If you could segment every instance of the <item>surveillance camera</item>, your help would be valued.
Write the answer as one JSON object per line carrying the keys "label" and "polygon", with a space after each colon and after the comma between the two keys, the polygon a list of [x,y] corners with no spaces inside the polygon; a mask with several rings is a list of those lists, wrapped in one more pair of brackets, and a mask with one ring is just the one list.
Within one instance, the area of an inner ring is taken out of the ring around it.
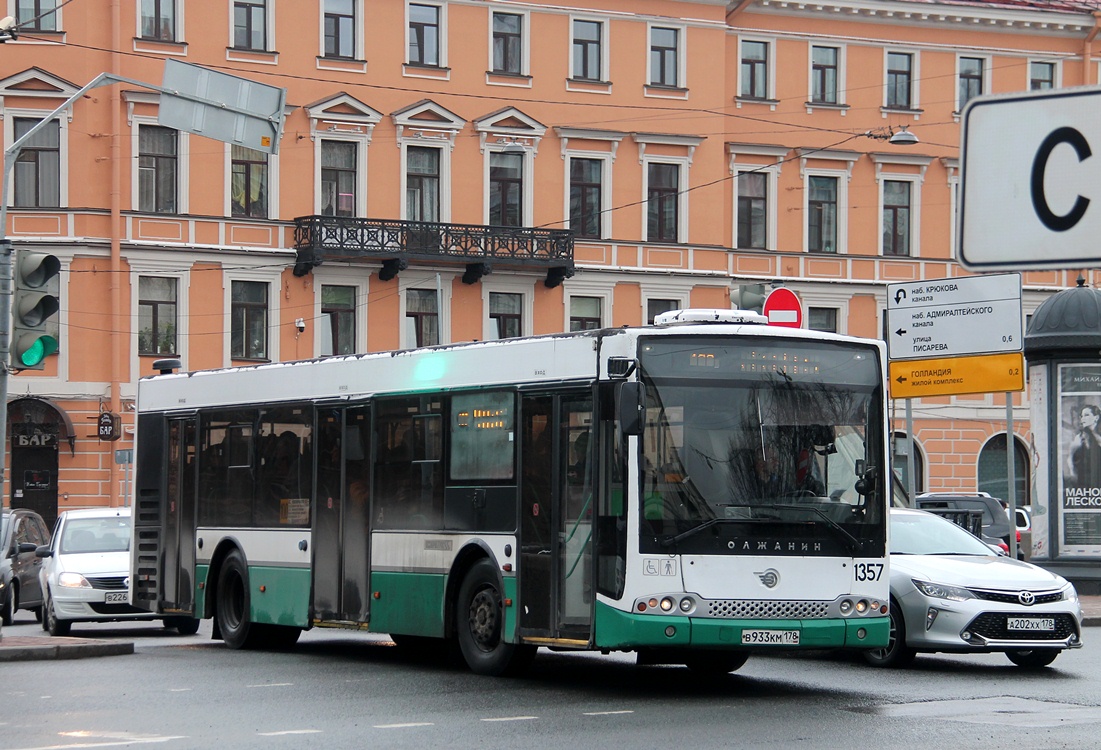
{"label": "surveillance camera", "polygon": [[295,325],[299,333],[304,332],[306,327],[305,322],[303,318],[299,318],[295,320]]}

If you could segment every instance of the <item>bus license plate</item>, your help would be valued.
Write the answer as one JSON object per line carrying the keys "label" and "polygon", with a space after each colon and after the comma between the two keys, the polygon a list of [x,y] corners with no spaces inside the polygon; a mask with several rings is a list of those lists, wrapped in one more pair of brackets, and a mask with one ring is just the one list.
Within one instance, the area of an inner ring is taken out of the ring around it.
{"label": "bus license plate", "polygon": [[122,592],[109,592],[105,594],[105,603],[128,603],[129,597],[129,593],[124,591]]}
{"label": "bus license plate", "polygon": [[799,645],[799,640],[800,632],[797,630],[743,630],[741,642],[744,645]]}
{"label": "bus license plate", "polygon": [[1015,617],[1009,617],[1007,620],[1007,629],[1021,631],[1053,631],[1055,628],[1055,623],[1053,618]]}

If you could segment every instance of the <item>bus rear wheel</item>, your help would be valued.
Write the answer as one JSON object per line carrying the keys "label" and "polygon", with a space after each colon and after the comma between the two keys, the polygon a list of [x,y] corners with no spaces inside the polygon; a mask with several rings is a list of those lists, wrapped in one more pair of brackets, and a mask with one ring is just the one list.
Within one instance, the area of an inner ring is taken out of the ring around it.
{"label": "bus rear wheel", "polygon": [[470,568],[460,587],[456,604],[456,628],[460,650],[468,666],[474,673],[491,676],[512,675],[522,672],[534,658],[536,648],[530,645],[505,643],[502,639],[504,620],[503,601],[496,569],[490,561],[482,559]]}
{"label": "bus rear wheel", "polygon": [[247,565],[240,550],[234,549],[226,557],[218,574],[215,615],[220,633],[226,645],[233,649],[254,648],[257,644],[258,629],[250,620],[250,600]]}

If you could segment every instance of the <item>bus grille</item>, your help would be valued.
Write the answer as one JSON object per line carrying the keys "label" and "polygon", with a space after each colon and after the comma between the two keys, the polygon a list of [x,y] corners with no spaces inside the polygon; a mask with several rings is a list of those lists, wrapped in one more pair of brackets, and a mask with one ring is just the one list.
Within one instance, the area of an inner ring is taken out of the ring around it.
{"label": "bus grille", "polygon": [[828,602],[816,601],[731,600],[714,600],[709,603],[708,616],[718,618],[794,619],[819,619],[827,617]]}

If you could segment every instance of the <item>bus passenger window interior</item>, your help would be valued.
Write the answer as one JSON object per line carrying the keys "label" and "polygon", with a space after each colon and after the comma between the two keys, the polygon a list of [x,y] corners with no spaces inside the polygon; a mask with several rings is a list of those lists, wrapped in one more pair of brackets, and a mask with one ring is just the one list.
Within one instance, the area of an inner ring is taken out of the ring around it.
{"label": "bus passenger window interior", "polygon": [[427,397],[414,398],[379,402],[376,420],[377,457],[375,475],[374,528],[409,529],[443,528],[442,439],[442,403]]}

